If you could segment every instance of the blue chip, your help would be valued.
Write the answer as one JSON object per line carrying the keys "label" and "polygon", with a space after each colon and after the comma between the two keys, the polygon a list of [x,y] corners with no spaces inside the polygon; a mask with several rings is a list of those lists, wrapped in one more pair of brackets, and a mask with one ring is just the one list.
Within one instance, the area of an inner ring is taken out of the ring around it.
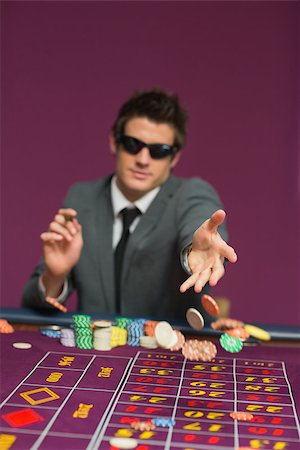
{"label": "blue chip", "polygon": [[42,331],[41,329],[41,334],[51,338],[60,338],[61,336],[61,332],[59,331],[48,329],[43,329]]}
{"label": "blue chip", "polygon": [[172,419],[171,418],[157,417],[159,418],[154,418],[152,419],[152,423],[154,423],[154,425],[164,427],[170,427],[174,426],[176,422]]}

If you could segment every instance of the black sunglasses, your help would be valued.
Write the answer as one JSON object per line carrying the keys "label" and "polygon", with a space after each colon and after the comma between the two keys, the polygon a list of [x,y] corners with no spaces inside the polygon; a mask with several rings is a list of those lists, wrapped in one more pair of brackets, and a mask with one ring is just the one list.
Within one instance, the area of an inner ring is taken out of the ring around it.
{"label": "black sunglasses", "polygon": [[118,135],[116,140],[117,144],[121,144],[126,151],[131,154],[137,154],[142,148],[147,147],[150,153],[152,159],[161,159],[166,157],[175,155],[178,150],[178,146],[173,146],[166,144],[147,144],[133,137],[122,134]]}

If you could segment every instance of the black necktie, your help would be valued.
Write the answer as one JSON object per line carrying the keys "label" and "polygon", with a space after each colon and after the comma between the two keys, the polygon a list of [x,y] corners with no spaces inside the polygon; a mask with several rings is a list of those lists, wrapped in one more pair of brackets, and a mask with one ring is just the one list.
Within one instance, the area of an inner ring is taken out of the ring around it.
{"label": "black necktie", "polygon": [[121,295],[120,296],[121,275],[122,271],[123,259],[128,238],[130,234],[129,230],[130,226],[135,218],[140,214],[140,210],[137,208],[130,209],[126,208],[121,211],[123,222],[123,230],[121,238],[115,250],[115,278],[116,300],[116,312],[120,314],[120,309],[121,303],[120,299]]}

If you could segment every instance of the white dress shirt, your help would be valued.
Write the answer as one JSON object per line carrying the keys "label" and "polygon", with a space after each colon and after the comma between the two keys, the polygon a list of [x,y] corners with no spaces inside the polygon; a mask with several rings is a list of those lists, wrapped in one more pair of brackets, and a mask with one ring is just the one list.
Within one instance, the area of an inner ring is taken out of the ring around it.
{"label": "white dress shirt", "polygon": [[[140,210],[141,214],[144,214],[159,191],[161,187],[157,187],[153,189],[136,201],[132,203],[125,197],[118,187],[116,183],[116,177],[114,176],[111,182],[111,194],[113,211],[114,215],[113,232],[112,247],[114,251],[120,239],[122,234],[123,228],[122,220],[120,212],[125,208],[132,208],[136,207]],[[63,302],[65,300],[68,288],[67,278],[64,282],[63,288],[61,294],[55,299],[59,302]],[[40,295],[42,300],[45,301],[45,293],[46,291],[42,281],[42,275],[39,278],[39,289]],[[129,230],[131,234],[135,228],[140,220],[141,216],[139,214],[132,223]]]}
{"label": "white dress shirt", "polygon": [[[114,176],[111,183],[111,194],[113,211],[114,215],[113,234],[112,246],[114,250],[115,249],[121,237],[123,224],[122,223],[122,218],[120,212],[125,208],[132,208],[137,207],[143,215],[144,214],[158,193],[161,187],[156,187],[140,198],[133,203],[128,200],[123,194],[118,187],[116,181],[116,177]],[[136,227],[138,223],[142,216],[140,215],[134,219],[129,229],[130,233],[132,233]]]}

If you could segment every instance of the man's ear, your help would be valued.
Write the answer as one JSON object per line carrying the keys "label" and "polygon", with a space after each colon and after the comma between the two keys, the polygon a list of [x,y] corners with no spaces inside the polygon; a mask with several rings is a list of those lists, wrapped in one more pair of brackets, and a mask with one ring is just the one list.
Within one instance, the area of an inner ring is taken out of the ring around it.
{"label": "man's ear", "polygon": [[173,158],[171,162],[171,168],[173,169],[177,164],[181,156],[181,151],[178,151],[174,157]]}
{"label": "man's ear", "polygon": [[113,156],[115,156],[117,152],[117,146],[115,138],[112,132],[109,135],[109,143],[110,151]]}

